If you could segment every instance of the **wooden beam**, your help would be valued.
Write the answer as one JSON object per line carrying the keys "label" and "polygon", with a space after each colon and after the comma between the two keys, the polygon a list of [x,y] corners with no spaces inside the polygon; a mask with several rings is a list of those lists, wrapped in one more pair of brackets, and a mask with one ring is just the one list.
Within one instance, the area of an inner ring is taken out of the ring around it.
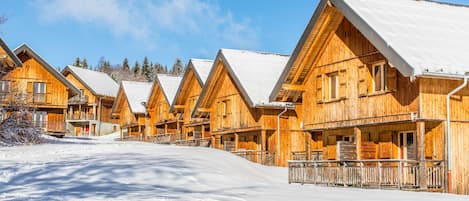
{"label": "wooden beam", "polygon": [[266,151],[266,145],[267,141],[266,136],[266,130],[262,130],[261,133],[261,151]]}
{"label": "wooden beam", "polygon": [[186,107],[183,105],[175,105],[174,108],[177,109],[183,109]]}
{"label": "wooden beam", "polygon": [[238,151],[239,141],[239,134],[236,133],[234,134],[235,138],[235,151]]}
{"label": "wooden beam", "polygon": [[288,84],[283,84],[282,87],[283,90],[296,91],[305,91],[305,87],[304,85]]}
{"label": "wooden beam", "polygon": [[210,112],[211,111],[210,108],[197,108],[197,111],[200,112]]}
{"label": "wooden beam", "polygon": [[356,158],[357,160],[361,160],[361,153],[362,139],[362,135],[361,131],[358,127],[354,127],[353,129],[354,137],[355,135],[356,147],[356,152],[357,156]]}
{"label": "wooden beam", "polygon": [[425,169],[426,163],[424,162],[425,160],[425,132],[426,134],[425,127],[425,122],[423,121],[418,121],[416,122],[416,126],[417,144],[418,142],[417,149],[417,154],[419,162],[419,175],[420,175],[418,179],[419,189],[422,190],[426,190],[427,188],[427,175]]}

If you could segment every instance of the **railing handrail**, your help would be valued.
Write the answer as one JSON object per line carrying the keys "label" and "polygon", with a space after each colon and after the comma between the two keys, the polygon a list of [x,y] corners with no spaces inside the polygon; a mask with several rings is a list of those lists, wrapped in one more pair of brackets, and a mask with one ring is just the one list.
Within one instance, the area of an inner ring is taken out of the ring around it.
{"label": "railing handrail", "polygon": [[418,160],[400,159],[366,159],[362,160],[288,160],[288,163],[342,163],[346,162],[353,163],[368,162],[366,163],[374,162],[378,163],[379,162],[405,162],[410,163],[429,162],[444,162],[444,160]]}

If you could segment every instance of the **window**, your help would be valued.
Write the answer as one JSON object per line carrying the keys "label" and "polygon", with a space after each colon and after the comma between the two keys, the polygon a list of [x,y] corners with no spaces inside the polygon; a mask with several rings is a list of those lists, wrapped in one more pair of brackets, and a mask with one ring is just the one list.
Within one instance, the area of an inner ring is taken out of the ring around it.
{"label": "window", "polygon": [[330,100],[337,99],[338,97],[338,85],[339,87],[338,80],[338,74],[339,73],[336,72],[328,74],[329,84],[329,98]]}
{"label": "window", "polygon": [[36,111],[33,115],[33,120],[34,126],[42,128],[45,128],[47,124],[47,112],[43,111]]}
{"label": "window", "polygon": [[46,83],[42,82],[34,82],[33,89],[33,102],[45,103],[46,87]]}
{"label": "window", "polygon": [[231,107],[230,100],[226,99],[227,100],[222,100],[217,102],[217,112],[218,128],[228,128],[230,127],[230,123]]}
{"label": "window", "polygon": [[1,81],[0,82],[0,93],[8,93],[10,90],[10,81],[7,81],[3,80]]}
{"label": "window", "polygon": [[0,80],[0,101],[5,100],[6,100],[7,95],[10,91],[10,83],[11,82],[7,81],[2,80],[1,82]]}
{"label": "window", "polygon": [[385,91],[386,89],[386,67],[385,63],[377,63],[372,66],[373,78],[373,90],[374,92],[378,92]]}

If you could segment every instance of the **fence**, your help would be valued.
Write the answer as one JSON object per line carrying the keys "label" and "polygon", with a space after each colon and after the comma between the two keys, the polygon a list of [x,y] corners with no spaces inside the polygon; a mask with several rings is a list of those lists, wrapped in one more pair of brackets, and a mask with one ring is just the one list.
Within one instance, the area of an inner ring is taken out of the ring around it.
{"label": "fence", "polygon": [[444,170],[443,161],[439,160],[429,160],[421,162],[410,160],[397,160],[389,159],[387,160],[365,160],[343,161],[289,161],[289,183],[314,184],[321,184],[343,186],[350,186],[364,188],[386,188],[426,190],[426,189],[439,190],[443,190],[444,186]]}
{"label": "fence", "polygon": [[297,151],[291,152],[291,160],[322,160],[323,158],[323,151],[319,149],[317,150],[311,150],[308,155],[308,152],[306,151]]}
{"label": "fence", "polygon": [[243,151],[236,151],[230,152],[236,155],[246,159],[252,162],[258,163],[263,165],[274,166],[275,166],[275,159],[276,157],[275,152],[266,151],[247,150]]}
{"label": "fence", "polygon": [[176,140],[175,143],[176,145],[185,146],[195,146],[206,147],[210,147],[210,141],[212,141],[208,138],[201,139],[199,138],[200,139],[184,140]]}

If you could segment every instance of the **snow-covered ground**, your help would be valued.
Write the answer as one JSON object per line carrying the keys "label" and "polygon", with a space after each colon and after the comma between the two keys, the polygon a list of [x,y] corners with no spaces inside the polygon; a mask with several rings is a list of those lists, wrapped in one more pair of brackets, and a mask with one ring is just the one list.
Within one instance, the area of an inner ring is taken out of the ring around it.
{"label": "snow-covered ground", "polygon": [[69,138],[58,140],[51,144],[10,147],[0,147],[0,200],[371,200],[387,200],[391,201],[402,200],[469,200],[469,196],[462,196],[434,193],[421,193],[385,190],[369,190],[350,188],[337,188],[309,185],[287,184],[287,168],[266,167],[251,163],[243,159],[226,152],[207,148],[182,147],[136,142],[119,142],[113,141],[114,136],[87,138]]}

